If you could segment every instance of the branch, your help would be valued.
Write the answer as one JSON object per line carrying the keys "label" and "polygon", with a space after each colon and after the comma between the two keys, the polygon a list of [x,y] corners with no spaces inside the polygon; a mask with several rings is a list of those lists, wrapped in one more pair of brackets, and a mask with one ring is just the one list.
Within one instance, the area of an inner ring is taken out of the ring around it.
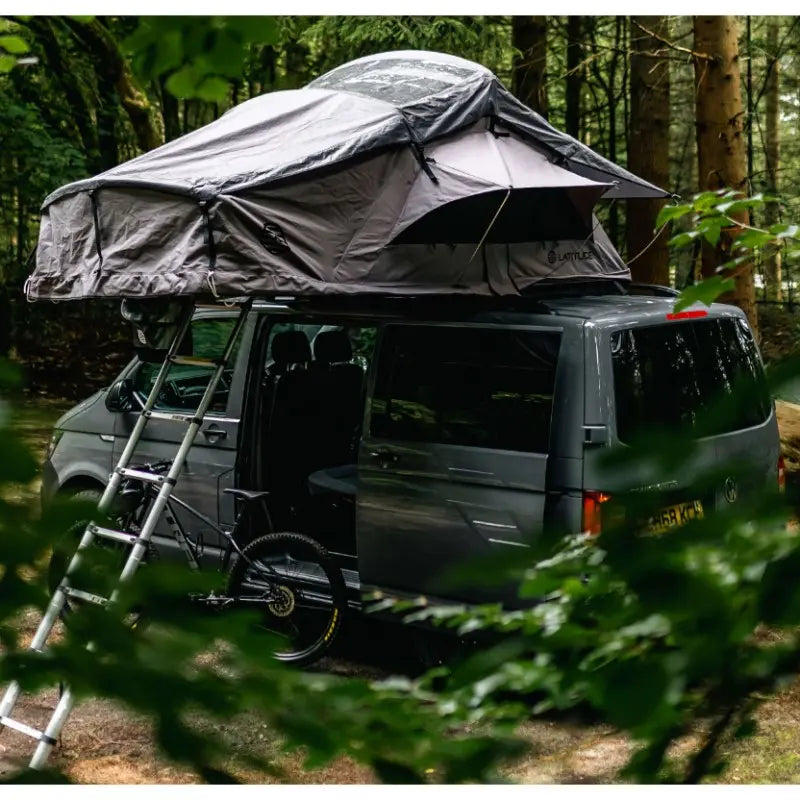
{"label": "branch", "polygon": [[698,52],[671,42],[665,38],[645,27],[635,20],[631,20],[633,24],[643,32],[657,41],[674,50],[685,53],[696,59],[712,62],[716,61],[715,57],[707,54]]}

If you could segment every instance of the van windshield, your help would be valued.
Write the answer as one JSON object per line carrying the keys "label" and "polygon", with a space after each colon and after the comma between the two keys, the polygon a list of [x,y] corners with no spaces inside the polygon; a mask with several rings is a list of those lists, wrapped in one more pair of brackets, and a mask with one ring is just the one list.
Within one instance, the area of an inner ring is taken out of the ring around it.
{"label": "van windshield", "polygon": [[741,319],[725,318],[675,322],[651,327],[636,327],[615,332],[611,338],[616,408],[617,435],[620,441],[627,442],[651,428],[678,429],[695,437],[718,435],[759,425],[769,418],[771,404],[759,355],[746,322]]}

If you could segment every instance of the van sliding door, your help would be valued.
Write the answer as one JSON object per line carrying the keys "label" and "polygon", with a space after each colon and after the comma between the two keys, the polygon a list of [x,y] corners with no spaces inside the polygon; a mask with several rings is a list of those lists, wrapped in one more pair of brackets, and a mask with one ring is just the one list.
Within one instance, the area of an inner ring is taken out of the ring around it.
{"label": "van sliding door", "polygon": [[360,456],[357,526],[359,568],[364,591],[377,588],[474,601],[497,596],[497,590],[480,584],[480,580],[458,581],[453,571],[460,566],[479,563],[488,555],[524,549],[541,530],[545,512],[545,490],[555,378],[561,335],[560,331],[491,326],[397,324],[384,328]]}

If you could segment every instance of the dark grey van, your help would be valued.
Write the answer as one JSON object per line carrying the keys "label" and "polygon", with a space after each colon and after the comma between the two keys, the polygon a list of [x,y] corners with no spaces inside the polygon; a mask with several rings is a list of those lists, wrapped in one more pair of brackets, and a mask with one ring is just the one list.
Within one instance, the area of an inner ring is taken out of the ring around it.
{"label": "dark grey van", "polygon": [[[658,511],[643,523],[655,532],[740,501],[755,490],[776,486],[782,473],[774,405],[766,393],[761,360],[742,311],[723,304],[674,314],[674,300],[658,291],[637,295],[613,285],[574,295],[498,300],[494,308],[448,299],[396,299],[376,305],[297,302],[257,303],[249,314],[232,363],[188,459],[176,492],[225,528],[233,526],[236,510],[226,487],[268,488],[275,529],[307,532],[335,554],[353,598],[361,591],[473,601],[489,596],[475,587],[452,588],[447,576],[455,565],[497,552],[524,551],[543,530],[600,532],[605,497],[630,488],[659,493]],[[103,389],[58,420],[44,468],[43,500],[48,503],[56,493],[100,492],[136,420],[137,410],[115,407],[116,393]],[[694,430],[697,445],[692,467],[676,474],[610,472],[602,460],[609,447],[634,443],[640,431],[653,428]],[[211,358],[221,350],[238,312],[199,307],[191,327],[193,355]],[[176,365],[159,403],[163,410],[194,411],[209,371]],[[139,462],[172,459],[178,442],[176,426],[153,419],[136,454]],[[753,390],[751,403],[700,428],[705,410],[744,380]],[[153,381],[157,366],[134,361],[119,375],[144,399]],[[203,536],[203,558],[218,560],[224,542],[188,517],[185,528]],[[692,481],[700,470],[723,467],[717,484],[700,492]],[[178,547],[170,537],[155,535],[153,542],[165,556]]]}

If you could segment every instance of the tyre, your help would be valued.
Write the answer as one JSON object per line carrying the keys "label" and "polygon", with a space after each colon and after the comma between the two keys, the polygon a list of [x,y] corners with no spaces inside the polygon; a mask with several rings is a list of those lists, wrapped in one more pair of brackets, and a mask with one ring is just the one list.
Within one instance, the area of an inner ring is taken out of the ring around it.
{"label": "tyre", "polygon": [[287,641],[272,654],[278,661],[304,666],[318,660],[331,646],[341,626],[346,607],[345,586],[342,574],[325,549],[309,537],[294,533],[279,533],[262,536],[247,545],[230,570],[226,594],[238,608],[256,608],[261,612],[260,627],[278,634]]}

